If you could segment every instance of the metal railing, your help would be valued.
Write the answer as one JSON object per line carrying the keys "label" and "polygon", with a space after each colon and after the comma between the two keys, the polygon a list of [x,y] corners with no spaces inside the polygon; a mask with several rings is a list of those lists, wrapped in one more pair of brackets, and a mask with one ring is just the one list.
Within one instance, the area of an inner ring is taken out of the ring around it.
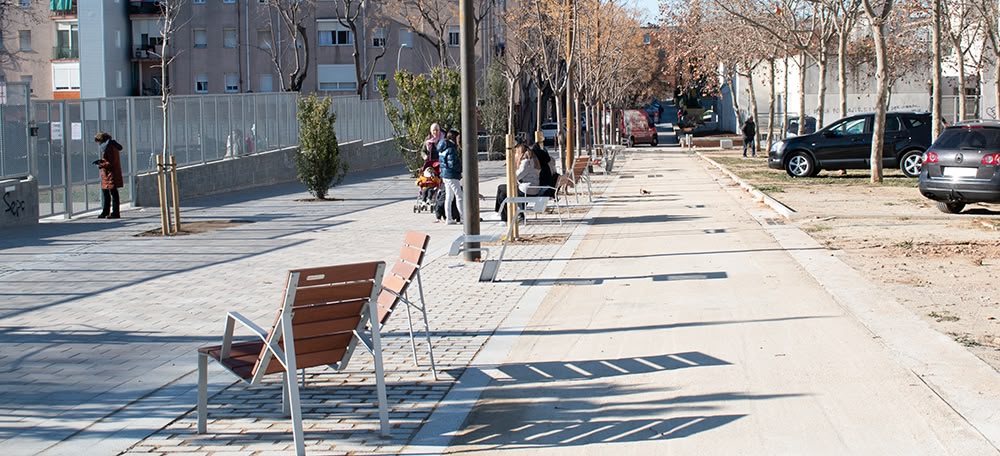
{"label": "metal railing", "polygon": [[[126,186],[120,192],[122,202],[130,202],[135,175],[155,170],[156,156],[164,153],[163,115],[159,97],[135,97],[64,100],[32,100],[29,107],[29,89],[26,83],[7,83],[0,92],[0,177],[21,177],[30,173],[37,178],[39,185],[39,213],[41,217],[60,215],[68,217],[99,208],[101,195],[98,168],[91,163],[99,158],[99,149],[93,138],[100,130],[110,133],[125,149],[121,158]],[[167,155],[174,155],[181,167],[244,155],[298,146],[297,102],[299,93],[290,92],[214,95],[171,96],[168,109]],[[335,126],[339,143],[361,140],[368,143],[391,138],[392,132],[380,100],[360,100],[356,97],[335,98],[332,108],[338,115]],[[28,136],[33,129],[37,136]]]}

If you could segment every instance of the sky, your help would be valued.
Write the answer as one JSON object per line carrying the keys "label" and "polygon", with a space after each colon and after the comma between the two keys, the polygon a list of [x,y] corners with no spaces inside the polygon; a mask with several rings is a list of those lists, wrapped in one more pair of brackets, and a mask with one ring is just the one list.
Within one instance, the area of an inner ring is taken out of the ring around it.
{"label": "sky", "polygon": [[654,22],[657,15],[659,6],[658,4],[658,0],[632,0],[631,3],[636,7],[647,11],[647,21]]}

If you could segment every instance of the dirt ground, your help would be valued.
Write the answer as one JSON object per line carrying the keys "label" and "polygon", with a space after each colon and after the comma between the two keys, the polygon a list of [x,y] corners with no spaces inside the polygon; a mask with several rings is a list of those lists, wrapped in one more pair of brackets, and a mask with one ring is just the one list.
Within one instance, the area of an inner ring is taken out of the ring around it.
{"label": "dirt ground", "polygon": [[817,178],[792,179],[779,170],[767,170],[766,158],[742,160],[732,151],[702,151],[708,156],[795,211],[791,221],[839,256],[843,261],[882,286],[897,297],[898,301],[939,331],[948,335],[995,368],[1000,368],[1000,205],[970,204],[962,214],[947,214],[938,210],[935,203],[919,194],[915,179],[907,179],[894,170],[886,170],[887,183],[872,186],[868,170],[852,170],[845,174],[824,171]]}

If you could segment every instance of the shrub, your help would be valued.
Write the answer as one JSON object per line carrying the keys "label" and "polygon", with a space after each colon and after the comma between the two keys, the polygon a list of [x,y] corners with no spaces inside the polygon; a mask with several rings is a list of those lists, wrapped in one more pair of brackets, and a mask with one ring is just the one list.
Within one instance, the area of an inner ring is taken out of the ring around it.
{"label": "shrub", "polygon": [[325,199],[329,188],[341,182],[348,168],[347,163],[342,161],[339,154],[339,148],[334,127],[336,116],[331,109],[331,99],[327,97],[319,98],[314,95],[299,98],[297,119],[299,124],[299,150],[295,155],[299,179],[316,198]]}

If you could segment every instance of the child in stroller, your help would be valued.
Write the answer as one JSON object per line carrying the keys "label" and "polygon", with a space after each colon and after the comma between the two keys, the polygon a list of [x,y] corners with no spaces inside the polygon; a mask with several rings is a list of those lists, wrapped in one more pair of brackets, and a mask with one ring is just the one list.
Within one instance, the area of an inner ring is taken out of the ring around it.
{"label": "child in stroller", "polygon": [[425,210],[432,211],[434,207],[435,197],[443,182],[438,176],[439,172],[439,162],[434,161],[427,164],[421,172],[416,182],[419,189],[417,201],[413,209],[414,213],[420,213]]}

